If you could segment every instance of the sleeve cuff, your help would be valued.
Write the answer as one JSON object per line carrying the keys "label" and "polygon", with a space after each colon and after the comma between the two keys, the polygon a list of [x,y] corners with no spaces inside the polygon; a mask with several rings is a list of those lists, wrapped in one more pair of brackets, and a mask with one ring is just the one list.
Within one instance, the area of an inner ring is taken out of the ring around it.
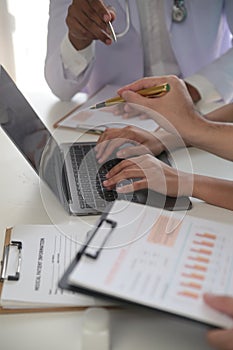
{"label": "sleeve cuff", "polygon": [[77,51],[73,46],[70,41],[68,37],[68,32],[61,43],[60,50],[62,59],[65,69],[67,69],[75,76],[77,76],[81,74],[87,67],[93,58],[95,53],[95,45],[94,41],[91,45],[82,50]]}
{"label": "sleeve cuff", "polygon": [[223,98],[215,88],[213,84],[207,79],[201,75],[196,74],[194,75],[193,75],[184,79],[185,81],[195,87],[199,92],[201,96],[201,99],[205,101],[205,103],[209,103],[219,101]]}

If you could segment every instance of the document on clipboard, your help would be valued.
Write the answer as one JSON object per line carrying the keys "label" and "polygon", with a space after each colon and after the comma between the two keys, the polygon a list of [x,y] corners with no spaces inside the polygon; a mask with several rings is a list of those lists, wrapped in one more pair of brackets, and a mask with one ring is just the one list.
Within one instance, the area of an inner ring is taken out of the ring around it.
{"label": "document on clipboard", "polygon": [[50,311],[79,310],[89,306],[108,306],[114,304],[92,297],[90,297],[61,290],[58,286],[58,282],[65,270],[69,265],[79,248],[85,240],[87,230],[89,226],[84,223],[79,225],[72,225],[68,228],[64,226],[57,227],[52,225],[20,225],[6,231],[5,244],[1,265],[1,280],[0,284],[1,300],[1,304],[0,313],[21,312]]}
{"label": "document on clipboard", "polygon": [[82,105],[75,108],[55,123],[54,126],[56,128],[60,127],[64,128],[73,129],[79,129],[84,130],[91,133],[101,134],[107,127],[112,127],[122,128],[128,125],[133,125],[140,128],[144,129],[148,131],[153,131],[158,128],[158,124],[151,119],[141,119],[139,115],[128,119],[124,119],[122,115],[114,115],[115,108],[114,106],[102,108],[97,110],[92,110],[89,108],[99,102],[100,102],[117,95],[116,91],[120,88],[112,85],[106,85],[104,88],[97,92],[97,94],[88,99],[87,102]]}
{"label": "document on clipboard", "polygon": [[210,292],[222,295],[233,295],[233,258],[232,254],[233,246],[232,226],[178,214],[165,212],[156,208],[138,205],[133,203],[127,204],[123,201],[116,201],[108,215],[104,215],[97,225],[85,247],[81,249],[59,283],[61,288],[106,298],[117,301],[131,303],[170,313],[207,324],[222,327],[233,327],[233,319],[218,312],[205,305],[202,298],[203,292]]}

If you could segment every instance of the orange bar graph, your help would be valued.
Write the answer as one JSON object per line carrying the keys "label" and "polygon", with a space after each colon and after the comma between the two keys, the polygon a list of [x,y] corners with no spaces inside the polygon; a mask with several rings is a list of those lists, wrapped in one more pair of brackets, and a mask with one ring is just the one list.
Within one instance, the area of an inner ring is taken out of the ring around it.
{"label": "orange bar graph", "polygon": [[201,247],[201,249],[191,248],[191,251],[194,252],[207,255],[211,255],[212,253],[212,251],[206,249],[202,249]]}
{"label": "orange bar graph", "polygon": [[184,290],[185,291],[178,292],[178,295],[187,297],[195,299],[198,299],[199,298],[199,294],[192,292]]}
{"label": "orange bar graph", "polygon": [[199,298],[203,287],[203,284],[206,278],[206,274],[209,268],[212,256],[214,253],[214,248],[216,243],[217,237],[214,233],[204,232],[195,232],[192,241],[192,245],[189,249],[189,254],[185,258],[185,260],[182,264],[183,272],[182,270],[180,274],[181,280],[177,291],[177,295],[189,298],[195,300]]}
{"label": "orange bar graph", "polygon": [[186,268],[192,269],[205,272],[207,271],[207,267],[205,266],[200,265],[196,264],[194,265],[185,265]]}
{"label": "orange bar graph", "polygon": [[202,289],[202,285],[198,283],[192,282],[182,282],[181,285],[185,287],[188,287],[200,290]]}
{"label": "orange bar graph", "polygon": [[205,278],[204,276],[199,274],[193,273],[182,273],[182,276],[185,277],[195,279],[202,280],[202,282]]}
{"label": "orange bar graph", "polygon": [[214,244],[211,242],[206,241],[202,240],[203,241],[193,241],[193,244],[198,245],[200,245],[210,247],[214,247]]}
{"label": "orange bar graph", "polygon": [[196,236],[201,237],[203,237],[215,240],[217,238],[215,234],[207,233],[196,233]]}
{"label": "orange bar graph", "polygon": [[207,263],[208,264],[210,260],[207,258],[200,256],[195,257],[189,256],[188,259],[191,260],[200,262],[205,263]]}

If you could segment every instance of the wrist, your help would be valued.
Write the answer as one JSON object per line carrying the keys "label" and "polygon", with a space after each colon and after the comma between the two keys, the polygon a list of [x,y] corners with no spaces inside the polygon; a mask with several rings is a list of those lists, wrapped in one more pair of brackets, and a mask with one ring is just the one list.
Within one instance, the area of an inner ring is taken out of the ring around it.
{"label": "wrist", "polygon": [[184,121],[182,136],[186,143],[192,146],[197,147],[201,146],[206,139],[207,133],[209,129],[209,126],[210,122],[197,111],[195,109],[192,113],[192,117],[187,118],[191,120],[191,123],[187,123],[187,125]]}
{"label": "wrist", "polygon": [[207,176],[196,174],[194,174],[193,191],[193,197],[194,197],[201,200],[208,201],[209,193],[213,191],[212,185],[216,186],[215,185],[215,182],[214,184],[213,179]]}
{"label": "wrist", "polygon": [[80,50],[82,50],[88,47],[92,42],[92,40],[80,40],[75,37],[69,32],[68,35],[69,40],[75,49],[79,51]]}
{"label": "wrist", "polygon": [[160,153],[164,151],[170,151],[174,150],[178,148],[185,147],[186,145],[186,144],[182,138],[182,137],[177,134],[172,134],[168,132],[163,129],[160,129],[159,131],[155,133],[156,136],[159,141],[160,145],[159,146]]}
{"label": "wrist", "polygon": [[168,133],[163,129],[159,127],[158,129],[153,132],[155,139],[150,148],[151,152],[156,156],[162,153],[162,152],[167,150],[166,143],[166,136]]}
{"label": "wrist", "polygon": [[194,190],[195,176],[194,174],[190,173],[183,172],[179,171],[179,183],[177,196],[192,196]]}

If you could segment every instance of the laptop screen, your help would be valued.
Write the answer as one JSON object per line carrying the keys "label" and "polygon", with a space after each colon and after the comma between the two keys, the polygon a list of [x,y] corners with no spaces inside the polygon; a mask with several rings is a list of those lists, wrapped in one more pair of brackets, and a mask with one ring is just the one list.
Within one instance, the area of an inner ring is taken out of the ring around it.
{"label": "laptop screen", "polygon": [[18,89],[10,77],[0,65],[0,123],[2,128],[39,175],[40,161],[47,142],[51,135],[35,112]]}
{"label": "laptop screen", "polygon": [[63,177],[64,166],[63,159],[57,143],[49,131],[37,115],[13,81],[0,64],[0,125],[4,131],[33,168],[42,180],[45,181],[52,191],[59,199],[63,205],[67,205],[66,195],[64,187],[64,175]]}

